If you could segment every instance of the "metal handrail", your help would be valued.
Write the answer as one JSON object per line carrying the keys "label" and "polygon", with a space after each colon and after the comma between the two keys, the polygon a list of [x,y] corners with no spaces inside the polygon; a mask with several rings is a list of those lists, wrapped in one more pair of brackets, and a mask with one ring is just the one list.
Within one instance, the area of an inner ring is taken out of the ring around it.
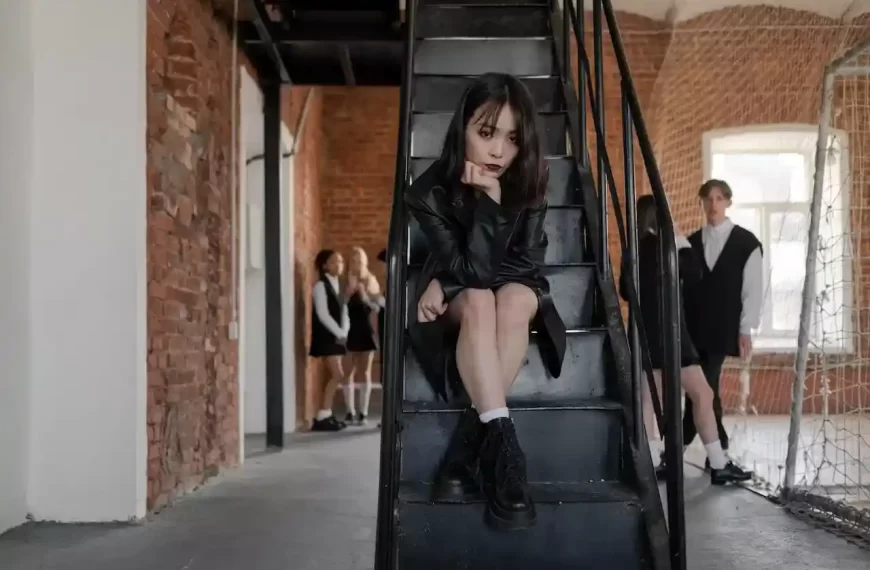
{"label": "metal handrail", "polygon": [[[621,80],[625,124],[633,128],[644,162],[650,188],[655,199],[659,236],[659,278],[661,282],[661,330],[664,352],[663,386],[665,394],[665,408],[663,416],[665,426],[666,460],[668,466],[667,493],[670,551],[672,567],[676,570],[686,569],[682,455],[682,411],[680,377],[680,285],[675,226],[668,204],[667,198],[628,63],[623,42],[611,0],[593,0],[593,26],[596,75],[598,80],[603,69],[601,15],[606,22]],[[637,262],[636,255],[636,235],[624,236],[619,208],[608,161],[601,159],[606,152],[601,121],[603,81],[595,81],[597,91],[589,93],[598,142],[598,172],[599,200],[607,200],[604,185],[610,185],[623,251],[629,254],[632,288],[631,297],[636,297]],[[590,83],[588,57],[586,53],[582,29],[584,25],[579,14],[583,12],[582,0],[576,9],[572,0],[562,0],[573,23],[579,58],[578,80],[581,84]],[[642,350],[632,327],[633,373],[639,370],[639,355]],[[642,417],[638,412],[640,384],[635,377],[632,387],[635,424]],[[602,218],[600,231],[603,253],[607,256],[607,220]],[[626,201],[631,203],[635,200],[632,177],[626,180]],[[626,153],[626,168],[634,170],[633,157]],[[624,133],[624,147],[632,147],[627,140],[632,133]],[[585,142],[586,132],[581,132],[584,141],[582,154],[589,152]],[[627,206],[629,218],[634,218],[632,205]],[[581,114],[586,112],[585,100],[581,99]],[[566,34],[564,41],[563,53],[568,54]],[[638,299],[632,299],[633,314]],[[635,425],[635,439],[640,429]]]}
{"label": "metal handrail", "polygon": [[400,90],[400,119],[394,187],[386,260],[387,267],[384,348],[382,367],[383,404],[375,561],[375,570],[392,570],[395,566],[396,522],[393,511],[398,492],[400,447],[398,424],[403,387],[404,352],[408,255],[408,216],[404,199],[410,171],[411,119],[413,64],[417,0],[407,0],[405,15],[405,34],[403,78]]}

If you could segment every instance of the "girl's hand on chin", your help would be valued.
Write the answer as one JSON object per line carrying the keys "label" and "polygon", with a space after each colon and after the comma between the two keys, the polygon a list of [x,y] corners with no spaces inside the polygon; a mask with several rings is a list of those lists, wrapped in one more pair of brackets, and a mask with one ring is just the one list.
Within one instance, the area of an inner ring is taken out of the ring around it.
{"label": "girl's hand on chin", "polygon": [[497,174],[470,161],[466,161],[464,171],[460,181],[486,193],[492,199],[500,204],[501,190]]}

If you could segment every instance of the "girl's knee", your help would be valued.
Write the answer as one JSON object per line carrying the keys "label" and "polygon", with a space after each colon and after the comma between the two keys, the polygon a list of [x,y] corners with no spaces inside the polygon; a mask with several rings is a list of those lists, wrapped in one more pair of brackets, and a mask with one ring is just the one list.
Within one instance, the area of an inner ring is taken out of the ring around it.
{"label": "girl's knee", "polygon": [[702,405],[712,405],[714,395],[712,390],[705,378],[702,370],[697,366],[688,367],[684,372],[686,379],[684,383],[684,387],[689,397],[695,404]]}
{"label": "girl's knee", "polygon": [[539,301],[537,296],[533,290],[525,285],[515,283],[511,283],[501,288],[496,295],[496,304],[500,317],[505,316],[513,318],[517,320],[529,320],[537,313]]}
{"label": "girl's knee", "polygon": [[464,289],[458,297],[460,318],[466,322],[478,322],[495,319],[495,297],[491,290],[485,289]]}

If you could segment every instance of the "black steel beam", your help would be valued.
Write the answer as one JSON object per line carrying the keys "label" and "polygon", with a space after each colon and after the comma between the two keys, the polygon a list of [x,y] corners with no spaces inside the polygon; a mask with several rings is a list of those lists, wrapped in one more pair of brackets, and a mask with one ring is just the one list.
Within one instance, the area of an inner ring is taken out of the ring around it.
{"label": "black steel beam", "polygon": [[[262,0],[248,0],[254,14],[254,19],[252,23],[257,36],[266,47],[267,51],[275,66],[278,77],[285,83],[290,83],[290,77],[280,52],[275,42],[273,31],[275,27],[269,17]],[[240,23],[239,31],[240,37],[242,32]]]}
{"label": "black steel beam", "polygon": [[276,51],[280,45],[323,44],[397,43],[402,41],[402,29],[398,30],[386,25],[357,25],[346,23],[308,23],[300,24],[297,29],[275,29],[269,40],[263,38],[257,27],[251,22],[239,22],[239,41],[244,45],[256,45],[271,44],[276,46]]}
{"label": "black steel beam", "polygon": [[356,85],[356,81],[354,75],[353,67],[350,56],[350,51],[347,45],[338,46],[340,62],[346,85],[351,87]]}
{"label": "black steel beam", "polygon": [[261,81],[264,109],[264,250],[265,254],[266,398],[266,442],[269,447],[283,448],[285,428],[284,424],[283,331],[281,256],[282,249],[281,228],[281,170],[282,152],[281,129],[281,84],[274,80]]}

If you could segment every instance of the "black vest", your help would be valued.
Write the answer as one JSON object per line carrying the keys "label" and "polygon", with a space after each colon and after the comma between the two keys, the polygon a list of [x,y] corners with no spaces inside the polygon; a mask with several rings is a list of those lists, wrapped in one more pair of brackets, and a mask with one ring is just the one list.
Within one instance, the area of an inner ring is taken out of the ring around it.
{"label": "black vest", "polygon": [[701,229],[687,238],[701,261],[703,276],[699,282],[684,286],[684,306],[688,328],[696,347],[702,352],[739,357],[738,338],[743,307],[742,296],[744,269],[749,257],[761,244],[751,232],[735,224],[712,271],[706,263]]}
{"label": "black vest", "polygon": [[[311,347],[323,347],[336,344],[337,338],[321,322],[317,315],[312,302],[311,329]],[[343,306],[336,292],[326,276],[322,276],[320,280],[322,282],[326,292],[328,311],[337,324],[341,325],[342,310]]]}

